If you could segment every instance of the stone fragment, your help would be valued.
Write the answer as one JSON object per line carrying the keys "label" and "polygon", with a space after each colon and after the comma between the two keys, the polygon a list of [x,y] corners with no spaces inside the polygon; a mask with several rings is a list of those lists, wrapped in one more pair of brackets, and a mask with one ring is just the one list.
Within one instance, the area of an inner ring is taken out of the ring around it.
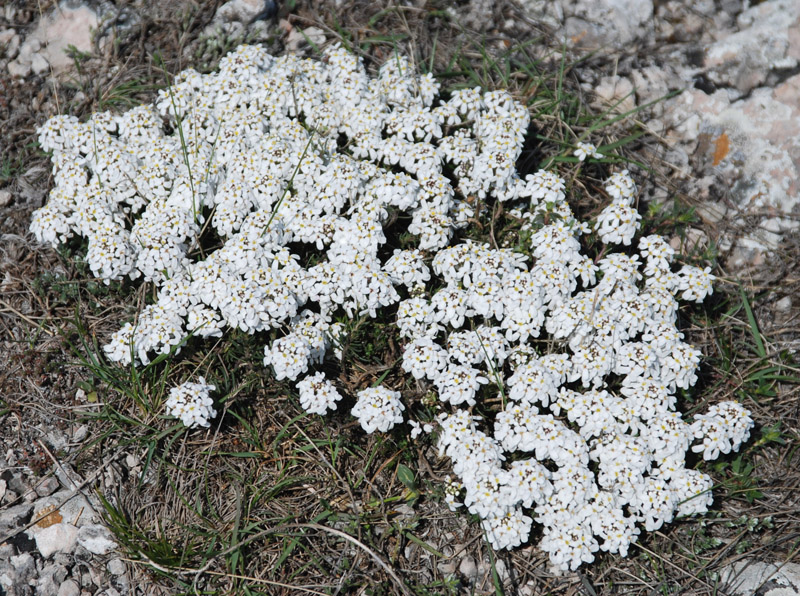
{"label": "stone fragment", "polygon": [[497,573],[499,581],[502,583],[506,582],[509,578],[509,573],[508,568],[504,561],[499,558],[495,560],[495,569]]}
{"label": "stone fragment", "polygon": [[230,0],[219,7],[216,12],[212,24],[217,23],[227,23],[236,21],[246,25],[257,19],[271,17],[278,8],[273,0]]}
{"label": "stone fragment", "polygon": [[80,596],[81,592],[80,587],[76,581],[72,579],[68,579],[61,584],[58,589],[57,596]]}
{"label": "stone fragment", "polygon": [[66,578],[67,574],[66,568],[60,565],[53,564],[45,567],[40,572],[39,577],[36,583],[36,594],[44,596],[57,596],[59,588]]}
{"label": "stone fragment", "polygon": [[622,48],[644,37],[647,31],[652,30],[653,2],[649,0],[595,0],[591,2],[562,3],[565,19],[563,33],[568,43],[583,50],[596,50],[603,47]]}
{"label": "stone fragment", "polygon": [[292,27],[289,32],[286,41],[286,48],[288,52],[295,53],[299,51],[307,45],[312,44],[320,47],[325,43],[326,39],[324,32],[320,28],[314,27],[309,27],[305,29],[300,29]]}
{"label": "stone fragment", "polygon": [[34,532],[34,538],[36,542],[37,548],[43,557],[46,558],[57,552],[72,552],[77,542],[78,536],[78,528],[68,523],[59,523]]}
{"label": "stone fragment", "polygon": [[749,97],[732,101],[723,89],[709,95],[698,89],[687,90],[670,108],[669,117],[672,130],[667,137],[669,142],[697,140],[695,155],[699,171],[698,182],[711,173],[707,189],[728,188],[729,197],[744,214],[760,215],[762,225],[750,231],[742,241],[742,247],[763,250],[774,250],[785,233],[797,229],[798,223],[793,215],[800,204],[800,75],[794,75],[773,89],[763,88],[754,90]]}
{"label": "stone fragment", "polygon": [[95,523],[98,519],[91,505],[81,493],[73,494],[71,490],[62,489],[46,497],[41,498],[36,501],[36,511],[43,510],[48,507],[57,506],[59,514],[62,516],[64,522],[80,527],[88,524]]}
{"label": "stone fragment", "polygon": [[470,581],[474,581],[478,574],[478,568],[473,557],[468,556],[463,558],[459,566],[459,572],[466,578]]}
{"label": "stone fragment", "polygon": [[80,528],[77,539],[79,544],[93,554],[104,555],[117,547],[117,545],[107,528],[98,524],[93,524]]}
{"label": "stone fragment", "polygon": [[452,576],[456,571],[457,567],[455,561],[451,559],[446,561],[438,561],[437,566],[438,570],[445,576]]}
{"label": "stone fragment", "polygon": [[780,312],[786,313],[790,311],[792,306],[792,300],[790,296],[786,296],[778,300],[775,304],[775,309]]}
{"label": "stone fragment", "polygon": [[19,494],[22,494],[28,492],[29,487],[21,473],[14,473],[7,471],[2,474],[2,478],[7,481],[7,488]]}
{"label": "stone fragment", "polygon": [[17,575],[12,565],[7,561],[0,560],[0,590],[4,593],[10,593],[10,591],[17,583]]}
{"label": "stone fragment", "polygon": [[[41,57],[57,72],[68,70],[74,67],[74,58],[69,55],[71,45],[80,53],[89,53],[93,52],[92,32],[98,28],[99,20],[97,13],[85,3],[77,4],[64,0],[48,15],[39,21],[38,26],[25,42],[23,46],[27,45],[31,39],[39,42],[41,49]],[[37,65],[33,65],[34,71]]]}
{"label": "stone fragment", "polygon": [[54,492],[59,488],[60,484],[57,479],[53,476],[48,476],[39,482],[39,483],[36,487],[36,494],[41,497],[45,497],[50,495]]}
{"label": "stone fragment", "polygon": [[772,71],[793,69],[797,66],[800,55],[800,4],[795,0],[770,0],[751,7],[740,14],[737,19],[738,31],[732,32],[711,45],[706,52],[705,64],[708,78],[718,85],[732,86],[744,94],[764,84]]}
{"label": "stone fragment", "polygon": [[83,442],[86,438],[88,434],[88,426],[84,424],[74,427],[72,438],[72,443],[79,443]]}
{"label": "stone fragment", "polygon": [[24,503],[0,510],[0,534],[4,535],[13,532],[26,524],[30,519],[33,508],[32,504],[28,503]]}
{"label": "stone fragment", "polygon": [[13,28],[8,28],[1,31],[0,32],[0,55],[4,55],[8,59],[12,59],[16,56],[20,46],[20,37]]}
{"label": "stone fragment", "polygon": [[720,584],[721,592],[733,596],[800,596],[800,564],[788,563],[769,563],[750,559],[736,562],[722,569],[720,573]]}
{"label": "stone fragment", "polygon": [[36,574],[36,566],[34,558],[28,553],[24,553],[10,558],[10,564],[14,567],[19,582],[23,583],[26,582]]}
{"label": "stone fragment", "polygon": [[624,77],[616,76],[603,76],[595,89],[595,94],[600,103],[600,107],[604,108],[615,106],[613,111],[617,113],[624,113],[633,109],[635,105],[634,87],[630,80]]}
{"label": "stone fragment", "polygon": [[8,63],[7,67],[9,74],[13,77],[23,78],[29,75],[31,71],[31,65],[30,61],[13,60]]}
{"label": "stone fragment", "polygon": [[31,69],[34,74],[40,74],[44,73],[48,70],[50,66],[48,62],[42,54],[38,53],[32,56]]}
{"label": "stone fragment", "polygon": [[107,568],[110,573],[115,576],[124,575],[126,571],[126,568],[124,563],[121,559],[115,558],[110,560],[107,564]]}
{"label": "stone fragment", "polygon": [[11,202],[12,196],[10,191],[3,189],[5,190],[0,190],[0,207],[5,207]]}

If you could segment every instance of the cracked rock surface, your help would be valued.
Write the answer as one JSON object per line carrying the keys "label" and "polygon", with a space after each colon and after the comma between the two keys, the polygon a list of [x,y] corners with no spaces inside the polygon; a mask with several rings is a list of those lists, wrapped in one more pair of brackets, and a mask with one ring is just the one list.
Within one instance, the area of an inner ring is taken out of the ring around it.
{"label": "cracked rock surface", "polygon": [[711,225],[724,219],[733,232],[720,237],[720,249],[730,251],[730,263],[741,267],[756,266],[789,235],[800,228],[800,66],[800,4],[794,0],[767,0],[759,3],[735,0],[685,2],[673,0],[662,2],[614,0],[522,0],[523,9],[531,20],[546,23],[579,54],[596,50],[613,64],[613,74],[585,72],[585,89],[597,97],[600,105],[620,102],[619,112],[654,102],[672,92],[682,93],[652,105],[641,119],[671,147],[667,158],[685,182],[687,192],[702,203],[699,212],[711,214]]}

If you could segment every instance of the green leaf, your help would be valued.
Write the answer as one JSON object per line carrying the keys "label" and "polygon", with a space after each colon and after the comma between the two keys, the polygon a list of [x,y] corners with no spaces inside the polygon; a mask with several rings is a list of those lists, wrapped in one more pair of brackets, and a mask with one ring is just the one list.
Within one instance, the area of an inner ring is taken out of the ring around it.
{"label": "green leaf", "polygon": [[743,305],[750,328],[750,330],[756,345],[756,350],[759,356],[765,359],[767,358],[767,354],[758,325],[751,307],[743,288],[740,286],[740,293]]}
{"label": "green leaf", "polygon": [[399,463],[397,467],[397,479],[411,491],[416,491],[417,487],[415,479],[415,475],[412,470],[403,464]]}

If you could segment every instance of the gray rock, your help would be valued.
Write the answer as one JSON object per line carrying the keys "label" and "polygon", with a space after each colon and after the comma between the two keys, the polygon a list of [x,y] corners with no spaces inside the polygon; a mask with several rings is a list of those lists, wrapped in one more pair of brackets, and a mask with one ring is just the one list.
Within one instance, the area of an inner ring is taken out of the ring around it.
{"label": "gray rock", "polygon": [[508,568],[504,561],[499,558],[495,560],[495,569],[497,573],[500,582],[504,583],[508,580],[510,576]]}
{"label": "gray rock", "polygon": [[707,50],[705,63],[709,79],[719,85],[733,86],[744,94],[764,84],[771,71],[792,69],[797,66],[800,55],[800,45],[796,37],[796,29],[800,20],[800,4],[794,0],[770,0],[758,4],[741,13],[737,20],[738,31],[733,32],[712,44]]}
{"label": "gray rock", "polygon": [[6,593],[11,593],[11,591],[18,582],[16,571],[9,562],[0,560],[0,590],[2,590]]}
{"label": "gray rock", "polygon": [[7,68],[9,73],[12,77],[23,78],[29,75],[31,71],[31,67],[29,63],[18,62],[17,60],[13,60],[8,63]]}
{"label": "gray rock", "polygon": [[467,556],[462,559],[459,565],[459,572],[466,578],[471,582],[474,581],[478,574],[478,568],[473,557]]}
{"label": "gray rock", "polygon": [[59,429],[51,429],[45,433],[46,442],[50,445],[53,450],[64,450],[67,446],[69,442],[67,434],[63,431]]}
{"label": "gray rock", "polygon": [[122,594],[126,594],[130,593],[130,582],[127,575],[125,575],[114,577],[114,585]]}
{"label": "gray rock", "polygon": [[0,535],[5,535],[24,526],[29,521],[33,509],[33,505],[29,503],[24,503],[10,507],[0,511]]}
{"label": "gray rock", "polygon": [[17,556],[12,556],[9,561],[14,568],[17,576],[17,581],[22,582],[27,582],[36,573],[36,566],[35,561],[29,553],[24,553]]}
{"label": "gray rock", "polygon": [[73,434],[72,439],[73,444],[75,443],[79,443],[83,442],[86,438],[88,434],[88,426],[84,424],[75,427]]}
{"label": "gray rock", "polygon": [[113,575],[118,576],[126,574],[126,569],[125,565],[123,561],[117,558],[110,560],[107,564],[107,568],[109,572]]}
{"label": "gray rock", "polygon": [[36,582],[36,596],[57,596],[58,592],[59,586],[50,574],[46,575],[41,575]]}
{"label": "gray rock", "polygon": [[36,542],[37,548],[43,557],[46,558],[57,552],[70,552],[74,549],[78,539],[78,528],[68,523],[58,523],[45,528],[38,528],[33,533],[33,537]]}
{"label": "gray rock", "polygon": [[76,581],[72,579],[68,579],[61,584],[58,589],[57,596],[80,596],[81,592],[80,587]]}
{"label": "gray rock", "polygon": [[595,0],[591,2],[562,2],[563,10],[566,17],[563,33],[572,45],[587,50],[592,50],[607,46],[615,48],[623,48],[644,36],[647,31],[652,29],[653,4],[652,0]]}
{"label": "gray rock", "polygon": [[88,53],[93,52],[92,31],[97,29],[100,21],[97,13],[85,3],[76,4],[72,2],[62,1],[59,6],[52,10],[47,16],[40,20],[36,28],[23,45],[23,49],[29,42],[38,41],[42,49],[41,58],[57,72],[69,70],[74,67],[74,60],[69,54],[69,46],[74,46],[79,52]]}
{"label": "gray rock", "polygon": [[634,87],[630,80],[624,77],[616,76],[603,76],[595,89],[595,94],[602,108],[614,106],[614,112],[619,113],[630,112],[635,106],[635,102]]}
{"label": "gray rock", "polygon": [[58,506],[59,510],[64,522],[82,527],[82,526],[94,523],[98,520],[93,508],[83,494],[79,493],[72,495],[72,490],[62,489],[47,497],[40,498],[36,502],[36,510],[39,511],[44,509],[49,506]]}
{"label": "gray rock", "polygon": [[57,479],[53,476],[48,476],[40,481],[36,488],[36,494],[41,497],[45,497],[50,495],[56,491],[59,488],[60,484]]}
{"label": "gray rock", "polygon": [[246,25],[258,18],[270,17],[276,8],[274,0],[230,0],[219,7],[216,12],[212,24],[238,22]]}
{"label": "gray rock", "polygon": [[19,494],[24,494],[29,490],[29,486],[21,472],[17,472],[8,476],[3,474],[7,484],[7,488]]}
{"label": "gray rock", "polygon": [[5,58],[12,59],[16,56],[20,46],[20,37],[13,28],[8,28],[0,31],[0,49],[4,49]]}
{"label": "gray rock", "polygon": [[31,69],[34,74],[41,74],[49,71],[50,65],[43,55],[39,53],[37,53],[32,56],[31,65]]}
{"label": "gray rock", "polygon": [[453,559],[445,561],[438,561],[437,566],[438,570],[445,576],[451,576],[455,574],[457,567],[456,563]]}
{"label": "gray rock", "polygon": [[788,563],[769,563],[753,560],[737,561],[720,572],[720,586],[723,592],[732,596],[800,596],[800,564]]}
{"label": "gray rock", "polygon": [[698,89],[689,90],[671,102],[665,114],[670,131],[666,140],[687,145],[697,143],[693,150],[696,171],[696,196],[707,201],[718,200],[709,191],[720,188],[730,189],[728,200],[732,199],[742,214],[758,216],[762,226],[749,229],[740,242],[740,248],[765,251],[776,249],[784,234],[797,229],[800,224],[792,214],[800,205],[800,162],[794,157],[800,154],[800,75],[795,75],[772,89],[756,89],[746,98],[732,101],[724,89],[710,95]]}
{"label": "gray rock", "polygon": [[84,526],[79,529],[77,539],[79,544],[93,554],[104,555],[117,547],[117,544],[107,528],[98,524]]}
{"label": "gray rock", "polygon": [[775,304],[775,309],[780,312],[787,313],[791,311],[792,304],[792,300],[790,296],[786,296],[778,300]]}

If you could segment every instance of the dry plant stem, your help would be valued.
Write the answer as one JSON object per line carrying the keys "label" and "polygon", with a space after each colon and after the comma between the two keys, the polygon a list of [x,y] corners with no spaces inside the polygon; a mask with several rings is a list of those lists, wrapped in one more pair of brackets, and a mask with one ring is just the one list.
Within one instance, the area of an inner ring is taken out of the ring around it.
{"label": "dry plant stem", "polygon": [[673,563],[664,557],[642,545],[637,542],[633,542],[632,545],[638,548],[653,557],[666,564],[672,568],[690,577],[697,582],[702,584],[714,592],[715,587],[693,573]]}
{"label": "dry plant stem", "polygon": [[[148,565],[152,565],[156,569],[166,573],[178,571],[184,574],[195,574],[193,585],[195,589],[201,575],[206,573],[216,558],[227,555],[244,546],[267,535],[291,528],[305,528],[323,531],[334,535],[352,543],[370,556],[392,579],[397,585],[402,593],[411,596],[412,594],[400,577],[371,549],[362,542],[342,531],[315,523],[298,523],[296,524],[284,524],[271,528],[263,530],[228,548],[214,556],[202,567],[198,569],[168,569],[155,563],[141,551],[138,551]],[[228,574],[219,574],[228,577],[235,577]]]}
{"label": "dry plant stem", "polygon": [[374,561],[380,565],[395,582],[403,594],[412,594],[406,586],[404,582],[397,575],[377,554],[357,539],[341,531],[318,524],[298,524],[298,526],[316,529],[330,533],[346,540],[359,547],[371,557]]}
{"label": "dry plant stem", "polygon": [[[27,316],[15,309],[9,304],[1,299],[0,301],[0,305],[2,305],[6,311],[10,312],[31,325],[32,326],[43,331],[52,337],[55,335],[54,333],[45,327],[40,324],[38,324],[31,318]],[[38,317],[42,320],[46,320],[48,317]]]}
{"label": "dry plant stem", "polygon": [[295,423],[294,426],[313,447],[319,456],[320,460],[318,460],[326,465],[339,480],[346,489],[351,500],[351,504],[355,509],[356,505],[356,499],[348,483],[334,467],[324,456],[321,451],[305,432]]}

